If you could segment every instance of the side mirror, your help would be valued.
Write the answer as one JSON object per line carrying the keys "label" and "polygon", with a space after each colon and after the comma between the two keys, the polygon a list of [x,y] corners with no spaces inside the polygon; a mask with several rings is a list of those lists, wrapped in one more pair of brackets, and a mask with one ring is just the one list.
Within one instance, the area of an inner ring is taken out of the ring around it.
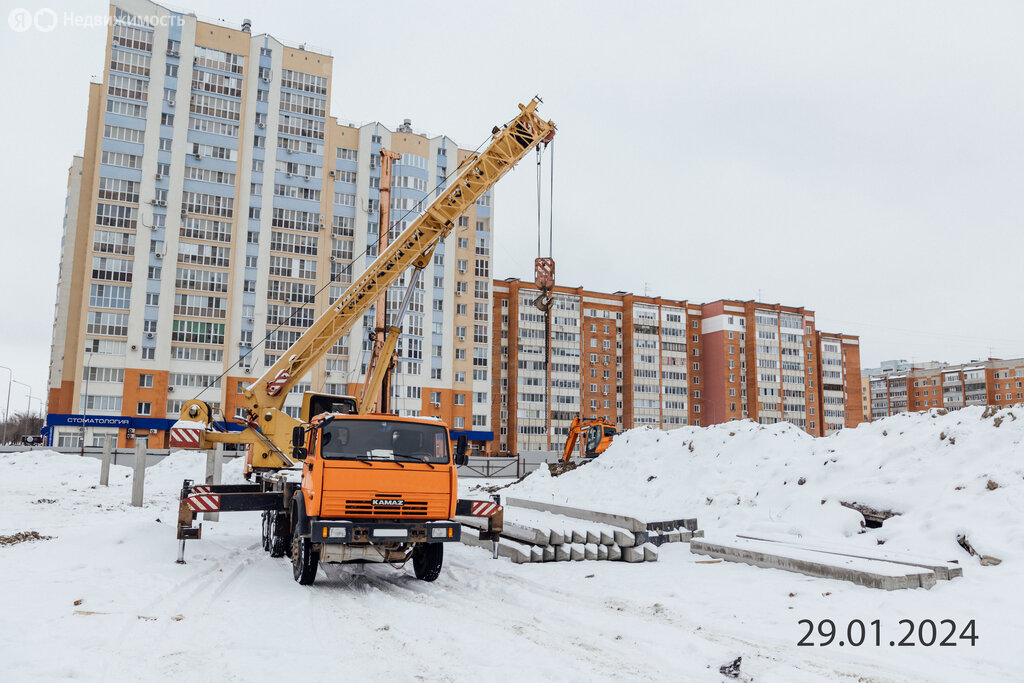
{"label": "side mirror", "polygon": [[467,459],[468,440],[466,435],[460,435],[457,440],[454,462],[458,466],[466,465],[468,458]]}
{"label": "side mirror", "polygon": [[296,448],[300,448],[305,446],[305,429],[301,426],[296,426],[293,428],[292,439],[292,445]]}
{"label": "side mirror", "polygon": [[292,454],[293,458],[297,460],[303,460],[307,457],[308,453],[306,447],[294,447]]}

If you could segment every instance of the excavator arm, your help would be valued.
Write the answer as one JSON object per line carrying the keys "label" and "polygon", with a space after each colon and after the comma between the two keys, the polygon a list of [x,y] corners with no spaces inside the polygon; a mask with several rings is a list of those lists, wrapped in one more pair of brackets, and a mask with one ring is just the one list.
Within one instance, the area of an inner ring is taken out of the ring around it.
{"label": "excavator arm", "polygon": [[[284,453],[288,451],[293,427],[302,423],[283,412],[284,401],[289,391],[333,345],[339,338],[360,321],[363,315],[410,267],[421,263],[453,229],[457,220],[507,172],[538,144],[550,142],[555,132],[555,123],[540,118],[535,111],[540,99],[536,98],[521,107],[519,114],[503,127],[494,126],[491,141],[482,152],[463,161],[459,175],[377,258],[260,378],[253,382],[243,395],[250,414],[246,424],[250,429],[257,426],[263,437],[253,438],[248,429],[240,433],[217,433],[216,440],[255,444],[260,457],[253,465],[263,468],[286,468],[290,463]],[[190,401],[183,405],[179,422],[172,429],[171,442],[174,447],[207,448],[211,421],[209,411],[201,401]]]}

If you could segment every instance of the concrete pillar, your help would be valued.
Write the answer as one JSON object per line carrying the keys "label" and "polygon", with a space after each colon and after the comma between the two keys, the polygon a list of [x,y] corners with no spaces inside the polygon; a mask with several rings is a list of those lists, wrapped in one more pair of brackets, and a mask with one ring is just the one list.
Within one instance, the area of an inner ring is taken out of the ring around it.
{"label": "concrete pillar", "polygon": [[109,476],[111,460],[111,456],[114,446],[116,435],[107,434],[105,438],[101,460],[100,485],[109,486]]}
{"label": "concrete pillar", "polygon": [[[215,443],[215,449],[211,451],[207,451],[206,473],[205,482],[208,485],[218,485],[222,483],[223,443]],[[211,521],[219,521],[219,512],[205,512],[204,515],[204,520]]]}
{"label": "concrete pillar", "polygon": [[132,496],[131,505],[137,507],[143,507],[144,487],[144,483],[147,453],[148,437],[141,437],[137,436],[135,440],[135,458],[132,487]]}

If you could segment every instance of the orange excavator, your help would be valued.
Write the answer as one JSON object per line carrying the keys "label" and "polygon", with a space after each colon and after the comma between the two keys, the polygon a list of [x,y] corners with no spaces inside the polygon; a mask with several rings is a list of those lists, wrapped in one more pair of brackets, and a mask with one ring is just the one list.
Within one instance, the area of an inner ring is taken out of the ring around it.
{"label": "orange excavator", "polygon": [[604,418],[585,420],[575,417],[571,425],[562,458],[562,462],[569,461],[573,454],[578,439],[583,450],[583,457],[592,458],[604,452],[611,444],[613,439],[618,433],[615,427]]}

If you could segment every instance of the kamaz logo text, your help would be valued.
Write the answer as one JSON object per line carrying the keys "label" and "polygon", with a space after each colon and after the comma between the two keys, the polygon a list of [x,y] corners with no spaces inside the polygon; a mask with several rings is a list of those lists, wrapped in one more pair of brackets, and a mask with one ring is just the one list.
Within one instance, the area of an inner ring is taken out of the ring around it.
{"label": "kamaz logo text", "polygon": [[386,506],[395,507],[404,506],[404,500],[398,499],[373,499],[371,503],[375,506]]}

